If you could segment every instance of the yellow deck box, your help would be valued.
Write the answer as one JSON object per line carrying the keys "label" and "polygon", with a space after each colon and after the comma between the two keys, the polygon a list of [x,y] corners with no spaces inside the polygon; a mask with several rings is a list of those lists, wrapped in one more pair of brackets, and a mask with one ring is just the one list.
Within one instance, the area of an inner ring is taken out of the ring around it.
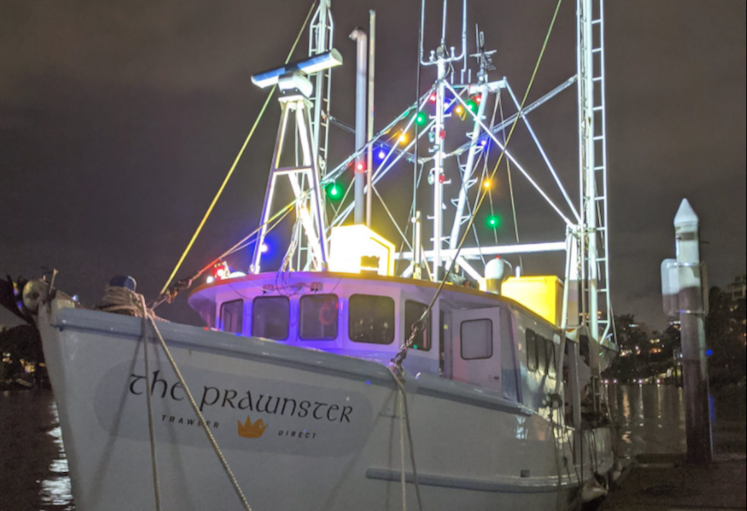
{"label": "yellow deck box", "polygon": [[508,279],[502,286],[502,295],[521,304],[556,326],[561,326],[563,291],[563,282],[556,276],[526,276],[517,278],[513,277]]}

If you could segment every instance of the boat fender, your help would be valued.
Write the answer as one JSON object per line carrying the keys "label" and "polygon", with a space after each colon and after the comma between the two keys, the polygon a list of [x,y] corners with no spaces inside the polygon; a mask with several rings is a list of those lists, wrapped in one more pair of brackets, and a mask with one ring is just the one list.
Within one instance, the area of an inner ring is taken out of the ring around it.
{"label": "boat fender", "polygon": [[583,504],[595,501],[604,497],[608,494],[608,490],[606,489],[594,478],[586,483],[582,491],[582,500]]}
{"label": "boat fender", "polygon": [[35,279],[26,283],[23,289],[22,296],[23,305],[27,310],[33,314],[37,313],[40,306],[44,301],[49,293],[49,284],[43,280]]}

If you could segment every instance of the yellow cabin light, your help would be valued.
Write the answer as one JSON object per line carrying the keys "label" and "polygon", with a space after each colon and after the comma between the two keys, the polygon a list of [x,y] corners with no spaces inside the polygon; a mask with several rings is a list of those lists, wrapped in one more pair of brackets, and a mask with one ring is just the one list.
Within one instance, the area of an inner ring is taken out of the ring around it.
{"label": "yellow cabin light", "polygon": [[[350,226],[342,226],[333,228],[330,237],[330,246],[329,267],[330,271],[334,272],[360,274],[363,269],[374,271],[380,276],[394,276],[394,264],[395,246],[387,240],[377,234],[365,225],[352,225]],[[378,258],[378,268],[362,268],[362,258]]]}
{"label": "yellow cabin light", "polygon": [[502,295],[521,304],[556,326],[560,326],[562,318],[563,282],[556,276],[527,276],[518,278],[512,277],[502,284]]}

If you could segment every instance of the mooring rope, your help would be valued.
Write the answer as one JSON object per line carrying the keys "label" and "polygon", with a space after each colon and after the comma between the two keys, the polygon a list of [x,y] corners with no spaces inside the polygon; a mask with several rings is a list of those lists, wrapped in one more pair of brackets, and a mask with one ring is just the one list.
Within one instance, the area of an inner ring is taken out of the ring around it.
{"label": "mooring rope", "polygon": [[[146,395],[148,422],[148,427],[151,455],[153,483],[156,511],[161,511],[161,501],[160,488],[158,474],[157,453],[152,406],[152,397],[150,391],[146,391]],[[144,354],[146,389],[151,389],[150,376],[150,370],[148,348],[148,324],[145,319],[142,323],[142,342]],[[143,296],[139,294],[140,304],[140,309],[144,318],[147,313],[147,307]],[[127,291],[130,291],[126,288],[118,288]],[[106,293],[110,295],[115,293]]]}
{"label": "mooring rope", "polygon": [[407,511],[407,499],[406,476],[405,445],[405,423],[403,402],[406,398],[400,394],[399,399],[400,431],[400,456],[401,472],[400,477],[401,487],[402,507],[403,511]]}
{"label": "mooring rope", "polygon": [[[106,291],[105,304],[101,309],[106,311],[123,313],[142,318],[143,322],[143,344],[145,348],[146,384],[148,384],[149,368],[149,357],[147,349],[148,324],[150,324],[173,370],[184,390],[189,402],[198,418],[203,429],[215,453],[222,465],[245,510],[252,511],[247,499],[225,456],[210,429],[190,389],[160,331],[156,322],[157,318],[151,309],[148,309],[143,296],[124,287],[108,286]],[[160,511],[160,491],[158,481],[156,442],[153,425],[150,393],[146,391],[148,411],[149,431],[150,439],[156,509]]]}
{"label": "mooring rope", "polygon": [[231,468],[223,453],[205,420],[180,370],[158,328],[153,315],[148,311],[147,316],[157,336],[171,366],[184,389],[190,403],[195,413],[198,417],[205,433],[216,455],[219,459],[237,494],[246,511],[253,511]]}
{"label": "mooring rope", "polygon": [[[398,369],[390,366],[390,371],[393,376],[395,381],[398,386],[401,396],[401,408],[404,412],[405,429],[407,434],[409,446],[410,457],[413,470],[413,479],[418,503],[419,511],[423,511],[422,501],[419,484],[419,480],[412,433],[411,424],[407,402],[407,394],[403,382],[403,377],[397,373]],[[402,468],[403,494],[404,496],[406,478],[405,474],[404,453],[404,436],[401,431],[402,451]],[[402,429],[402,423],[399,428]]]}

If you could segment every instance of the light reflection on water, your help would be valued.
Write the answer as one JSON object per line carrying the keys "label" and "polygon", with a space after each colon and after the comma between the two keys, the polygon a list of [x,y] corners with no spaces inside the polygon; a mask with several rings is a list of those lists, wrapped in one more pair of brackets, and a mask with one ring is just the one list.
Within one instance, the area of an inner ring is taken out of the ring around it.
{"label": "light reflection on water", "polygon": [[0,392],[0,490],[0,511],[73,511],[74,507],[67,458],[64,450],[58,412],[51,391]]}
{"label": "light reflection on water", "polygon": [[641,453],[654,454],[664,454],[683,453],[686,448],[685,425],[685,414],[682,390],[674,386],[662,385],[625,386],[611,385],[609,389],[610,407],[618,425],[618,454],[625,459],[630,459]]}
{"label": "light reflection on water", "polygon": [[71,483],[69,472],[68,463],[64,449],[62,438],[62,433],[59,423],[59,416],[56,403],[51,401],[49,407],[53,422],[57,426],[48,432],[58,450],[58,457],[52,460],[49,466],[50,476],[41,481],[41,486],[39,494],[42,505],[49,505],[67,510],[74,510]]}
{"label": "light reflection on water", "polygon": [[[58,413],[51,391],[0,392],[0,496],[0,511],[64,511],[74,510],[67,460],[63,445]],[[618,452],[622,458],[631,459],[642,453],[681,453],[685,451],[685,412],[682,390],[671,386],[623,386],[613,385],[609,387],[610,406],[618,424]],[[719,395],[716,403],[717,411],[716,444],[720,451],[745,453],[745,438],[746,410],[744,389],[736,389]]]}
{"label": "light reflection on water", "polygon": [[[609,385],[610,406],[618,428],[618,454],[624,459],[631,459],[640,454],[676,454],[686,452],[686,434],[684,393],[682,389],[669,385],[645,385],[631,386]],[[744,453],[747,449],[747,440],[745,436],[747,420],[747,412],[745,402],[745,388],[730,388],[717,393],[714,402],[714,435],[716,451],[726,453]]]}

